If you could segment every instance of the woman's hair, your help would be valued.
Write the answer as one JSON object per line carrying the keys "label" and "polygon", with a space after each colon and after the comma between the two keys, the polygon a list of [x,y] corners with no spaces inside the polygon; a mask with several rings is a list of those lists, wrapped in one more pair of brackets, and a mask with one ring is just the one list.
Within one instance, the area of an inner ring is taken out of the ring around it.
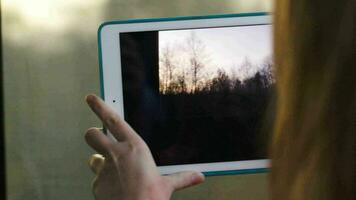
{"label": "woman's hair", "polygon": [[301,200],[318,199],[326,200],[331,199],[356,200],[356,104],[356,71],[355,38],[356,0],[277,0],[275,5],[274,22],[274,60],[276,68],[277,86],[277,115],[271,149],[272,166],[271,177],[271,199],[275,200],[280,199],[286,200],[293,199]]}

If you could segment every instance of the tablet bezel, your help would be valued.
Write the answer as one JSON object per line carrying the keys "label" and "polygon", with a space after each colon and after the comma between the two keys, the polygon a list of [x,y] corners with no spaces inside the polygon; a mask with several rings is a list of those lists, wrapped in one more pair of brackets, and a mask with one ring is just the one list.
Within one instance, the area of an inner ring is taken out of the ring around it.
{"label": "tablet bezel", "polygon": [[[120,48],[120,42],[119,33],[129,32],[152,31],[172,30],[217,27],[241,26],[256,25],[264,25],[271,24],[271,16],[267,13],[244,13],[242,14],[212,15],[208,16],[181,17],[171,18],[145,19],[139,19],[120,21],[112,21],[103,23],[98,30],[98,43],[101,87],[101,96],[106,102],[117,111],[120,116],[124,116],[124,110],[121,67]],[[202,172],[206,175],[218,175],[250,173],[257,173],[266,172],[269,167],[269,159],[260,159],[258,160],[237,161],[227,162],[193,164],[174,165],[166,166],[159,166],[159,171],[163,174],[168,174],[186,170],[193,170]]]}

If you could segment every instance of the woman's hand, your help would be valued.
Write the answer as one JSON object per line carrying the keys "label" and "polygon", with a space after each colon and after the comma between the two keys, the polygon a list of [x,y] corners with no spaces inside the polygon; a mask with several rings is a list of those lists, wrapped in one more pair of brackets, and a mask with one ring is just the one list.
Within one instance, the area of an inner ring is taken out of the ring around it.
{"label": "woman's hand", "polygon": [[89,106],[102,121],[105,127],[110,131],[117,141],[114,141],[101,132],[98,128],[90,128],[86,133],[85,138],[88,144],[99,153],[92,156],[89,162],[90,166],[96,175],[93,184],[93,191],[97,200],[168,200],[174,191],[198,184],[204,181],[204,177],[201,173],[195,172],[184,172],[166,176],[161,176],[154,161],[149,149],[145,143],[135,131],[108,106],[101,99],[94,95],[89,95],[85,98]]}

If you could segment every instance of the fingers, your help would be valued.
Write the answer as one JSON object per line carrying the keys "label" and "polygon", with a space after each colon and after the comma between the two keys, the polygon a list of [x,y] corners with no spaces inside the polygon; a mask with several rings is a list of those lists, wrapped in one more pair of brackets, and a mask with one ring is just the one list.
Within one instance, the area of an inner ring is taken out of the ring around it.
{"label": "fingers", "polygon": [[88,163],[91,169],[95,174],[99,174],[99,173],[103,167],[104,165],[105,159],[102,155],[98,154],[93,154],[90,158]]}
{"label": "fingers", "polygon": [[195,185],[202,183],[205,179],[204,175],[203,174],[198,172],[189,171],[187,172],[182,172],[170,175],[165,177],[172,186],[174,191],[178,190]]}
{"label": "fingers", "polygon": [[85,98],[88,104],[95,114],[101,119],[104,124],[118,141],[122,141],[132,137],[132,136],[134,132],[131,128],[121,117],[117,115],[115,111],[111,108],[102,100],[96,96],[94,95],[89,95]]}
{"label": "fingers", "polygon": [[109,154],[111,150],[112,142],[107,136],[100,131],[100,129],[96,128],[91,128],[86,132],[85,137],[87,144],[93,148],[93,149],[99,153],[104,155],[108,155]]}

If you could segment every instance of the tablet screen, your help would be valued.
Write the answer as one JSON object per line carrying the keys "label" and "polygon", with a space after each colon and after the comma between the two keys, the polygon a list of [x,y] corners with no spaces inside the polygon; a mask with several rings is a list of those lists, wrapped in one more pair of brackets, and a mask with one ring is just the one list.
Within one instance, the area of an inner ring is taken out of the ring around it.
{"label": "tablet screen", "polygon": [[182,164],[189,164],[248,160],[265,159],[268,129],[271,116],[267,115],[273,94],[274,86],[271,39],[271,25],[252,25],[248,26],[210,28],[119,33],[122,71],[124,111],[125,119],[141,136],[149,146],[156,162],[160,166]]}

